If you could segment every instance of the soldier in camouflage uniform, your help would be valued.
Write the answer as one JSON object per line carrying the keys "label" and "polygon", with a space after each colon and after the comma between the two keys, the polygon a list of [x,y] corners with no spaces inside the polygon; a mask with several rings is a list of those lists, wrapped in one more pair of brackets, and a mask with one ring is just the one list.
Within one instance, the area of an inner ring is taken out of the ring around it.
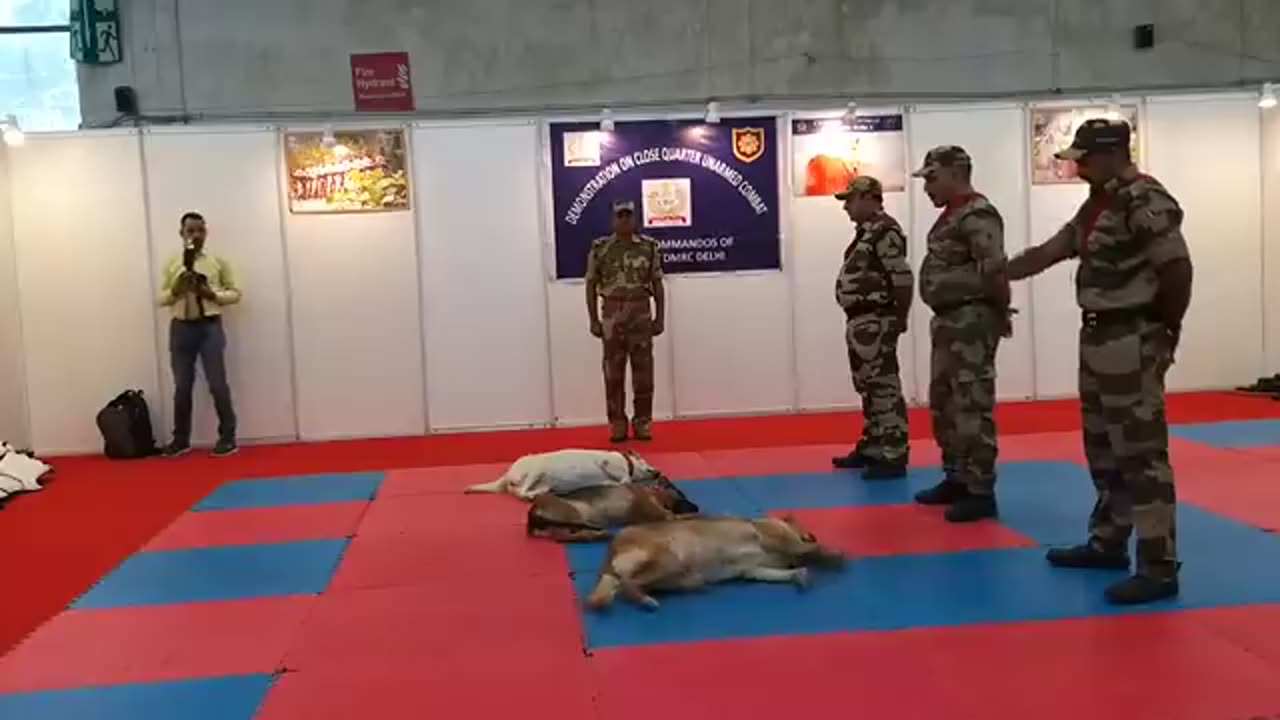
{"label": "soldier in camouflage uniform", "polygon": [[1168,433],[1164,407],[1164,380],[1179,339],[1181,323],[1190,301],[1192,266],[1181,226],[1183,213],[1177,201],[1160,182],[1137,171],[1130,154],[1131,129],[1126,122],[1092,118],[1080,127],[1071,146],[1056,156],[1078,162],[1079,175],[1090,184],[1090,194],[1076,213],[1054,236],[1010,261],[1010,278],[1028,278],[1062,261],[1078,257],[1077,301],[1083,312],[1079,343],[1079,394],[1082,402],[1083,443],[1098,498],[1089,521],[1089,542],[1080,546],[1051,549],[1047,559],[1056,566],[1128,570],[1128,540],[1136,526],[1137,554],[1135,575],[1106,589],[1107,600],[1121,604],[1144,603],[1176,595],[1179,589],[1175,523],[1176,491],[1168,451]]}
{"label": "soldier in camouflage uniform", "polygon": [[631,426],[637,440],[650,440],[654,386],[653,338],[663,333],[665,301],[660,246],[653,238],[635,233],[635,203],[623,200],[613,204],[613,234],[595,239],[590,248],[585,276],[590,332],[603,341],[603,373],[605,382],[607,415],[613,443],[625,441],[628,435],[628,421],[625,411],[625,377],[629,359],[632,375],[634,411]]}
{"label": "soldier in camouflage uniform", "polygon": [[837,468],[863,468],[863,478],[871,479],[904,477],[909,455],[906,405],[902,390],[897,350],[899,337],[905,332],[913,293],[913,273],[907,261],[907,242],[900,224],[883,210],[883,185],[873,177],[863,176],[851,181],[846,190],[835,195],[858,230],[845,252],[835,289],[836,300],[846,315],[846,342],[853,383],[861,398],[864,421],[861,440],[847,456],[832,459]]}
{"label": "soldier in camouflage uniform", "polygon": [[972,162],[966,151],[957,146],[941,146],[929,151],[915,176],[925,178],[924,190],[936,206],[944,209],[929,232],[920,274],[921,298],[934,312],[931,324],[931,372],[929,394],[934,436],[942,452],[944,478],[938,485],[915,495],[920,504],[949,506],[944,517],[953,522],[966,522],[997,516],[995,495],[997,440],[994,416],[997,347],[1001,338],[1011,334],[1008,284],[1001,215],[986,197],[974,191],[971,185]]}

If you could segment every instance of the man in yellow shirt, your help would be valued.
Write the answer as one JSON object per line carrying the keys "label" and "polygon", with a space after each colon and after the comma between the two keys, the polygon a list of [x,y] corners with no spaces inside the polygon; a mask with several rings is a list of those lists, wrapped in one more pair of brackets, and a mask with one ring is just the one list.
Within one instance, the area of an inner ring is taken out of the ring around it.
{"label": "man in yellow shirt", "polygon": [[172,314],[169,345],[175,387],[173,440],[163,451],[165,456],[174,457],[190,452],[192,401],[196,359],[200,359],[214,402],[219,422],[217,442],[213,451],[213,456],[226,456],[236,452],[236,420],[224,362],[226,339],[221,320],[222,308],[239,302],[241,294],[229,265],[224,259],[204,252],[207,235],[206,221],[199,213],[187,212],[180,221],[180,235],[184,241],[184,252],[171,258],[164,267],[158,301],[161,306],[169,308]]}

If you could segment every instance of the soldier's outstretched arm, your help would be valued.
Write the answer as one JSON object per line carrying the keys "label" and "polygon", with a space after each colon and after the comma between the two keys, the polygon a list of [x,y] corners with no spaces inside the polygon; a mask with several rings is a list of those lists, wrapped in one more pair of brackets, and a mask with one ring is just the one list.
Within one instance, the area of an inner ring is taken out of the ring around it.
{"label": "soldier's outstretched arm", "polygon": [[1030,247],[1010,260],[1008,267],[1008,275],[1010,279],[1016,281],[1036,275],[1061,262],[1076,256],[1073,239],[1075,234],[1074,220],[1064,225],[1057,233],[1041,244]]}

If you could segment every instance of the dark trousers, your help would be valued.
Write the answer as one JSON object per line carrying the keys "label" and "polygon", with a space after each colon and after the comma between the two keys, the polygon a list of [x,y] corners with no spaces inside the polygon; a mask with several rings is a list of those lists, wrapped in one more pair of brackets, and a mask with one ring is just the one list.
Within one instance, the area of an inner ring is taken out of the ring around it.
{"label": "dark trousers", "polygon": [[176,319],[171,322],[169,346],[175,387],[174,402],[174,441],[185,443],[190,441],[192,418],[192,400],[196,360],[200,359],[214,402],[219,422],[218,431],[220,440],[234,441],[236,432],[236,419],[225,368],[224,355],[226,339],[220,318],[215,317],[196,321],[181,321]]}

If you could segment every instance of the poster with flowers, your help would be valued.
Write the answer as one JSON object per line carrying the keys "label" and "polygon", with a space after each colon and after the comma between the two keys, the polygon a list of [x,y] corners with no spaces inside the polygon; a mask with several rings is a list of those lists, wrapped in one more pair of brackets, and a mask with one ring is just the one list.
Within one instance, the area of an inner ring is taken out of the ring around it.
{"label": "poster with flowers", "polygon": [[867,174],[880,180],[886,192],[904,191],[906,178],[905,137],[902,114],[892,114],[823,119],[796,119],[792,123],[793,179],[794,194],[798,196],[830,196],[845,189],[850,181]]}
{"label": "poster with flowers", "polygon": [[1036,108],[1031,111],[1031,133],[1032,185],[1045,185],[1082,183],[1078,176],[1075,162],[1070,160],[1060,160],[1054,157],[1055,153],[1070,146],[1076,131],[1086,120],[1094,118],[1123,119],[1129,123],[1131,130],[1131,153],[1136,163],[1139,158],[1138,106],[1114,107],[1078,106],[1080,107]]}
{"label": "poster with flowers", "polygon": [[330,132],[285,132],[285,148],[290,212],[297,213],[367,212],[407,210],[410,206],[410,190],[406,162],[406,142],[404,129],[379,129],[375,130],[341,130]]}

